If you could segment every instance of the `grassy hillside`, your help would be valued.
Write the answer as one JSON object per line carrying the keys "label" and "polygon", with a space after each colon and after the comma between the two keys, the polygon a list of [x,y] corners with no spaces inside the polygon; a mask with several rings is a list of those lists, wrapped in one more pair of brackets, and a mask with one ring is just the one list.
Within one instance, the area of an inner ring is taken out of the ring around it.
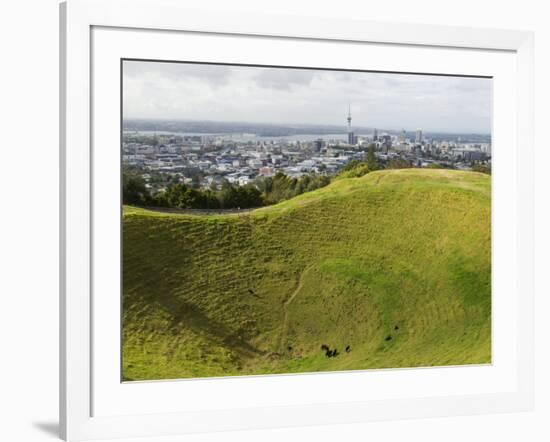
{"label": "grassy hillside", "polygon": [[[123,378],[133,380],[357,369],[488,363],[491,359],[491,286],[490,177],[479,173],[442,170],[404,169],[374,172],[363,177],[338,180],[324,188],[272,206],[239,215],[202,216],[158,213],[125,206],[123,224]],[[339,356],[328,358],[320,346],[338,349]]]}

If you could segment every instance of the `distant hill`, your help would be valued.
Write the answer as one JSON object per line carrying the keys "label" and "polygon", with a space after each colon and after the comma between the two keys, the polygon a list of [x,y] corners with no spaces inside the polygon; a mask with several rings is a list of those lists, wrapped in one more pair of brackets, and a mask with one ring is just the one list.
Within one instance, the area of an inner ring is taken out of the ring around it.
{"label": "distant hill", "polygon": [[[189,215],[167,214],[125,206],[123,218],[123,375],[126,380],[156,379],[377,368],[490,363],[491,359],[491,198],[490,176],[472,172],[444,170],[406,169],[374,172],[363,177],[337,180],[328,186],[281,203],[239,215]],[[321,346],[339,350],[336,357],[327,357]]]}
{"label": "distant hill", "polygon": [[[241,122],[215,121],[167,120],[136,119],[123,119],[123,129],[127,131],[151,131],[156,132],[207,134],[236,133],[244,133],[255,134],[260,137],[278,137],[304,135],[317,135],[321,137],[325,135],[336,134],[347,134],[347,128],[342,120],[342,125],[284,124]],[[434,140],[456,140],[459,135],[463,142],[470,142],[487,143],[491,142],[491,134],[433,132],[425,131],[424,136]],[[371,134],[375,128],[354,125],[353,129],[356,135]],[[378,128],[380,135],[384,132],[395,135],[402,135],[402,129],[397,130]],[[415,132],[408,131],[406,135],[414,140]]]}

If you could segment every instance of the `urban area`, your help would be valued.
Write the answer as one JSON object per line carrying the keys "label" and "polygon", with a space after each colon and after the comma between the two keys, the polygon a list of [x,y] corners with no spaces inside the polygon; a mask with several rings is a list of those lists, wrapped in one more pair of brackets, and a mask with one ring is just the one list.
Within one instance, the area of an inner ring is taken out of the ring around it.
{"label": "urban area", "polygon": [[351,163],[365,162],[370,150],[380,168],[425,167],[484,171],[490,174],[491,162],[491,135],[424,134],[422,129],[395,131],[385,131],[377,129],[354,131],[351,112],[347,111],[346,126],[342,125],[341,133],[327,134],[303,134],[264,136],[253,133],[232,132],[220,133],[189,133],[164,131],[162,124],[153,125],[161,130],[141,130],[151,127],[151,121],[144,125],[139,121],[124,122],[122,153],[123,167],[140,176],[145,186],[152,194],[164,191],[169,184],[178,183],[197,189],[220,190],[225,183],[240,186],[254,185],[258,179],[283,174],[289,178],[298,178],[308,175],[334,176]]}

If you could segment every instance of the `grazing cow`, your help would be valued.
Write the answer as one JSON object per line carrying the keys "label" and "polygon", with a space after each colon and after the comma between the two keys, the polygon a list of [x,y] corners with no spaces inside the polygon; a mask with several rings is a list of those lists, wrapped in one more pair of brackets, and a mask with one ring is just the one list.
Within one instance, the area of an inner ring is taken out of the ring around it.
{"label": "grazing cow", "polygon": [[322,345],[321,346],[321,350],[325,352],[325,356],[328,358],[330,358],[338,356],[339,354],[338,350],[336,348],[332,350],[325,344],[324,344]]}
{"label": "grazing cow", "polygon": [[292,346],[288,346],[288,351],[292,351],[293,347],[292,349]]}
{"label": "grazing cow", "polygon": [[385,341],[390,341],[392,338],[391,334],[390,336],[389,334],[385,339]]}
{"label": "grazing cow", "polygon": [[399,326],[397,325],[395,325],[394,330],[399,330]]}
{"label": "grazing cow", "polygon": [[351,350],[351,348],[349,344],[345,349],[346,353],[349,353]]}

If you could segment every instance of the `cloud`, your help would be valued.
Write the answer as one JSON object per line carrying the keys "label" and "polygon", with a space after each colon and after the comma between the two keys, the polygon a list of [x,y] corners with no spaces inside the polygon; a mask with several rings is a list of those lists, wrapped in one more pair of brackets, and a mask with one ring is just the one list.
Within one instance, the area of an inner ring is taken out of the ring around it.
{"label": "cloud", "polygon": [[221,65],[214,65],[190,63],[168,62],[149,62],[126,60],[123,66],[124,76],[130,78],[147,78],[156,80],[161,79],[176,81],[184,81],[190,78],[199,79],[209,84],[213,87],[219,87],[227,84],[233,72],[231,66]]}
{"label": "cloud", "polygon": [[123,66],[124,117],[131,118],[180,119],[308,124],[345,125],[348,103],[352,107],[353,125],[358,126],[413,130],[420,127],[427,131],[478,132],[489,133],[491,126],[492,80],[485,78],[473,78],[421,75],[257,67],[156,62],[127,62]]}
{"label": "cloud", "polygon": [[271,88],[286,91],[290,91],[296,86],[309,86],[314,78],[316,71],[312,70],[279,69],[275,68],[265,68],[261,69],[258,69],[258,74],[253,78],[257,85],[262,88]]}

